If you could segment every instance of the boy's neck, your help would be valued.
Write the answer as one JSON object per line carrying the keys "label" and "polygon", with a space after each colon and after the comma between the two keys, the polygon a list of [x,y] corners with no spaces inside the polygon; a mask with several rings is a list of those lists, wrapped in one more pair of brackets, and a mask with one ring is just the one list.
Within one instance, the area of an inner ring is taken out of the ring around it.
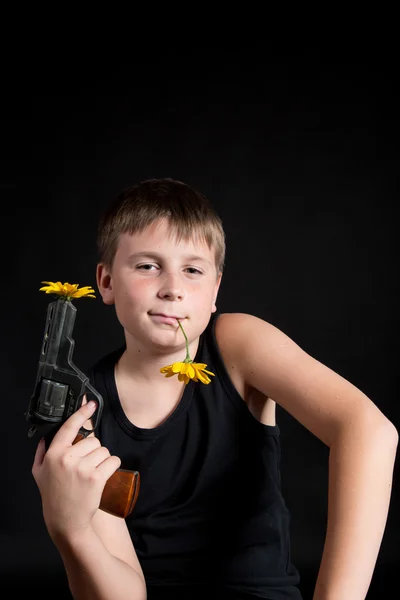
{"label": "boy's neck", "polygon": [[[131,339],[126,339],[126,349],[119,361],[118,366],[118,370],[125,375],[139,382],[150,384],[159,383],[166,378],[160,371],[161,368],[176,362],[183,362],[186,356],[186,350],[185,348],[173,353],[157,353],[151,352],[136,343]],[[190,355],[193,360],[197,352],[199,342],[199,338],[189,344]]]}

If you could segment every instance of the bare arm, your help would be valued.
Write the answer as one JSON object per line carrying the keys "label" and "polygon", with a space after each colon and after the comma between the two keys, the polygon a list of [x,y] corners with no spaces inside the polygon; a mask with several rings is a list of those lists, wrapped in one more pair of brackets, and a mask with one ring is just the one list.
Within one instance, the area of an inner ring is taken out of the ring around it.
{"label": "bare arm", "polygon": [[323,554],[314,594],[314,600],[335,600],[339,598],[350,598],[356,600],[363,600],[367,595],[383,536],[391,497],[392,477],[397,445],[397,436],[391,426],[357,422],[356,426],[343,427],[332,442],[329,455],[329,489],[327,530]]}
{"label": "bare arm", "polygon": [[93,411],[89,404],[84,404],[79,411],[73,414],[59,430],[46,453],[43,441],[38,445],[32,472],[41,493],[44,519],[49,533],[62,558],[66,571],[70,588],[75,600],[146,600],[146,588],[142,572],[124,520],[109,515],[98,509],[103,489],[107,479],[120,467],[120,460],[109,453],[95,437],[89,437],[73,445],[76,436],[81,426],[89,419]]}
{"label": "bare arm", "polygon": [[140,566],[133,548],[131,540],[124,521],[98,510],[93,520],[93,526],[84,532],[70,537],[56,537],[54,541],[61,555],[66,571],[70,589],[75,600],[95,599],[100,600],[146,600],[146,588]]}
{"label": "bare arm", "polygon": [[367,594],[384,532],[390,501],[393,471],[399,436],[394,426],[368,397],[348,381],[310,356],[281,331],[262,320],[245,314],[222,315],[217,324],[219,338],[229,351],[233,361],[247,383],[272,398],[329,447],[329,487],[328,522],[324,550],[313,600],[364,600]]}

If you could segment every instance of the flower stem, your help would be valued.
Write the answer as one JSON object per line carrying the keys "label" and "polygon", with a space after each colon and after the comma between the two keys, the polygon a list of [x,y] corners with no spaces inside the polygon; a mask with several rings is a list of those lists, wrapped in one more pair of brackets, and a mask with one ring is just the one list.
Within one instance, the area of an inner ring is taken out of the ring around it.
{"label": "flower stem", "polygon": [[180,321],[177,318],[179,326],[185,338],[186,346],[186,357],[184,361],[182,362],[186,363],[193,362],[191,358],[190,359],[188,340],[186,334]]}

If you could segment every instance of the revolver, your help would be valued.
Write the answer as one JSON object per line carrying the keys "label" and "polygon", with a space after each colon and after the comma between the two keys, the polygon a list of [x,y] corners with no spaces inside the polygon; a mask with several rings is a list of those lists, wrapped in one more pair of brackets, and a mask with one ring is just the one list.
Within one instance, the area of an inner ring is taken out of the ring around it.
{"label": "revolver", "polygon": [[[45,327],[34,390],[29,402],[25,416],[31,427],[28,432],[28,437],[32,437],[37,432],[44,438],[47,449],[58,430],[67,419],[81,407],[84,395],[88,401],[95,398],[97,407],[92,419],[92,429],[81,428],[73,443],[76,443],[97,429],[103,409],[103,397],[91,384],[87,375],[78,369],[73,362],[73,354],[75,342],[72,336],[77,309],[70,301],[61,298],[48,304]],[[138,471],[131,471],[119,468],[107,481],[104,488],[99,508],[108,513],[123,519],[131,513],[136,503],[140,486],[140,475]]]}

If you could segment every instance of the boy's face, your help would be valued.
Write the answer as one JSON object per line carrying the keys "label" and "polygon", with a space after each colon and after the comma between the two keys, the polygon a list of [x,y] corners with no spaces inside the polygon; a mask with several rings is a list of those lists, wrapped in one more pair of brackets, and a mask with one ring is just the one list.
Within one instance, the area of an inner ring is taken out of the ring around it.
{"label": "boy's face", "polygon": [[212,312],[216,310],[215,303],[222,275],[217,275],[214,252],[205,242],[177,240],[171,233],[166,219],[155,222],[141,233],[121,235],[111,272],[103,265],[98,265],[97,274],[97,283],[104,302],[108,304],[115,304],[117,316],[125,331],[126,336],[132,336],[140,345],[172,351],[186,344],[175,316],[179,317],[189,341],[197,339],[207,326]]}

